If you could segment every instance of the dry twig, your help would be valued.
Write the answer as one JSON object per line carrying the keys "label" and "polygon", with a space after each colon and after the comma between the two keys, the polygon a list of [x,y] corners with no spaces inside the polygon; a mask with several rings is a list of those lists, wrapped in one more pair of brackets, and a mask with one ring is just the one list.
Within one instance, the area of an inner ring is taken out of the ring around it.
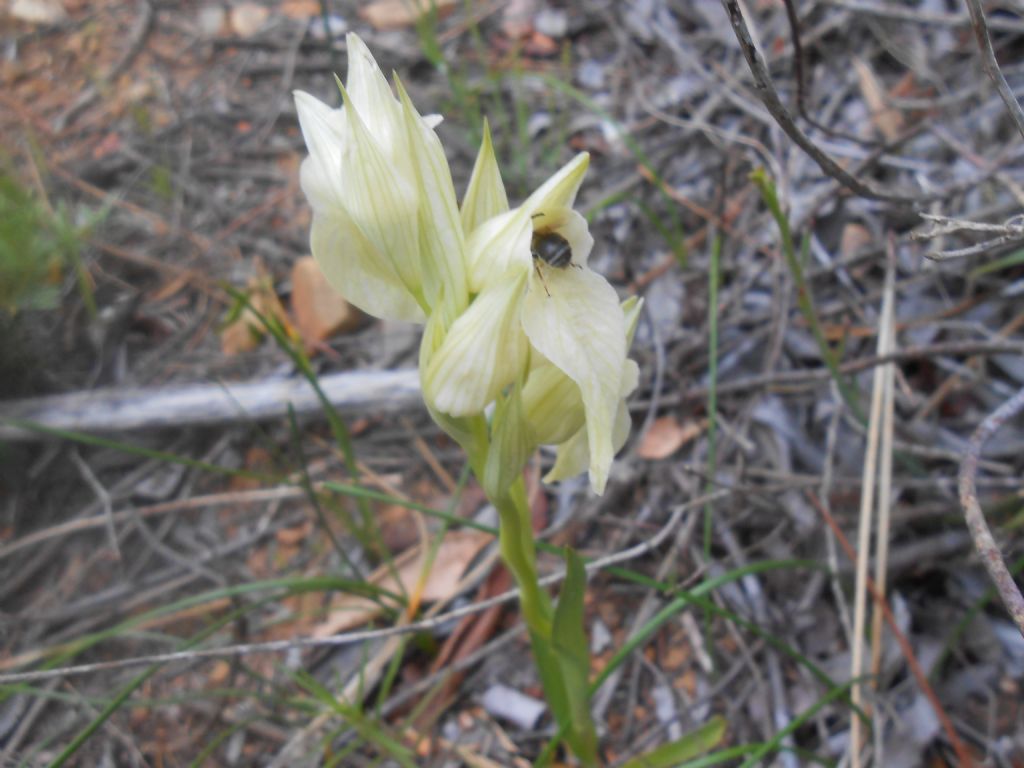
{"label": "dry twig", "polygon": [[960,258],[986,253],[996,247],[1010,243],[1024,241],[1024,219],[1017,215],[1002,224],[996,224],[951,218],[939,215],[921,213],[922,217],[933,225],[928,231],[914,233],[911,237],[915,240],[932,239],[959,232],[978,232],[996,235],[992,238],[963,248],[948,250],[935,250],[926,252],[925,256],[936,261]]}
{"label": "dry twig", "polygon": [[977,497],[976,478],[981,451],[985,443],[1001,426],[1024,410],[1024,388],[988,416],[972,435],[962,462],[959,478],[960,501],[963,508],[967,525],[983,563],[999,594],[1017,627],[1024,636],[1024,599],[1003,559],[986,521]]}
{"label": "dry twig", "polygon": [[982,63],[987,75],[992,79],[1007,110],[1020,132],[1024,137],[1024,111],[1011,90],[1000,69],[992,46],[984,13],[978,0],[965,0],[967,6],[970,13],[972,25],[982,57]]}
{"label": "dry twig", "polygon": [[754,81],[758,95],[772,116],[789,137],[809,155],[826,174],[859,195],[868,198],[898,204],[919,204],[923,198],[911,195],[889,193],[868,182],[853,176],[827,155],[801,130],[781,100],[773,84],[766,65],[753,41],[738,0],[722,0]]}

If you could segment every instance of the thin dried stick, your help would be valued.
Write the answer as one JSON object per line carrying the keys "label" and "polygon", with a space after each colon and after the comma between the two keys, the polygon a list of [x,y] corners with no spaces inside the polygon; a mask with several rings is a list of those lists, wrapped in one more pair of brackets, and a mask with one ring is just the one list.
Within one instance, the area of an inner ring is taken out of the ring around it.
{"label": "thin dried stick", "polygon": [[948,250],[934,250],[924,253],[927,258],[937,261],[943,261],[985,253],[1004,244],[1018,242],[1024,239],[1024,227],[1018,214],[1003,224],[996,224],[958,219],[933,214],[921,213],[921,217],[930,222],[932,226],[929,231],[912,233],[911,238],[917,241],[942,237],[949,234],[964,232],[981,232],[997,236],[963,248]]}
{"label": "thin dried stick", "polygon": [[[893,469],[894,397],[895,367],[891,364],[883,366],[882,423],[878,480],[878,524],[876,530],[875,559],[875,581],[879,595],[884,597],[886,593],[886,577],[888,565],[892,478]],[[890,233],[882,313],[879,329],[879,349],[882,354],[890,352],[895,346],[895,323],[893,310],[895,293],[895,252],[894,239]],[[872,683],[876,688],[881,665],[883,616],[876,604],[873,609],[871,640],[871,669]],[[875,761],[880,765],[885,765],[882,752],[885,743],[881,738],[881,729],[875,729],[876,739]]]}
{"label": "thin dried stick", "polygon": [[1022,136],[1024,136],[1024,111],[1011,90],[1000,69],[992,45],[984,13],[978,0],[965,0],[970,14],[972,25],[982,57],[982,64],[985,71],[995,85],[999,94]]}
{"label": "thin dried stick", "polygon": [[[868,591],[883,613],[885,620],[894,636],[920,689],[931,705],[957,757],[957,764],[965,768],[971,768],[975,765],[972,757],[959,737],[919,662],[907,637],[899,627],[896,621],[890,605],[883,595],[879,593],[872,579],[868,576],[866,583]],[[805,496],[822,516],[834,534],[844,552],[849,560],[856,561],[857,556],[844,533],[832,515],[812,491],[808,490]]]}
{"label": "thin dried stick", "polygon": [[[945,342],[919,347],[905,347],[885,354],[855,359],[841,364],[838,369],[841,374],[852,374],[892,362],[899,362],[948,355],[975,355],[1024,354],[1024,344],[1016,341],[986,341]],[[811,369],[780,371],[721,381],[717,385],[719,395],[739,393],[763,387],[787,388],[791,391],[832,379],[832,373],[825,367]],[[707,385],[696,385],[684,390],[679,396],[665,396],[662,401],[663,405],[705,398],[707,393]]]}
{"label": "thin dried stick", "polygon": [[1024,599],[1004,561],[988,526],[977,498],[976,479],[981,452],[985,443],[1001,426],[1024,410],[1024,388],[983,420],[971,437],[961,465],[959,480],[960,501],[963,508],[967,525],[977,550],[990,577],[1019,631],[1024,635]]}
{"label": "thin dried stick", "polygon": [[[866,621],[866,604],[871,532],[877,474],[878,450],[882,422],[887,370],[891,369],[891,363],[874,369],[867,444],[863,469],[856,566],[853,642],[851,653],[851,678],[855,681],[851,690],[851,701],[856,708],[862,706],[862,688],[859,680],[863,671],[864,633]],[[879,325],[877,353],[880,358],[889,352],[887,342],[892,322],[892,289],[885,293]],[[851,723],[850,754],[852,768],[859,768],[861,764],[862,721],[854,717]],[[887,278],[887,288],[892,278],[891,273]]]}

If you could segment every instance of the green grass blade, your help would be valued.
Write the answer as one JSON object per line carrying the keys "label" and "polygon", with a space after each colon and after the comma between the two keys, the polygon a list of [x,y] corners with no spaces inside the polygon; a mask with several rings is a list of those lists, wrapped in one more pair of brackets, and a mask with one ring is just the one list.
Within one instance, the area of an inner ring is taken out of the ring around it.
{"label": "green grass blade", "polygon": [[865,420],[858,394],[847,378],[839,371],[839,355],[828,343],[818,318],[810,287],[805,275],[802,262],[798,257],[788,219],[782,209],[774,184],[763,168],[759,168],[750,175],[768,209],[775,220],[780,233],[782,252],[797,289],[797,304],[815,340],[823,361],[847,405],[862,424]]}
{"label": "green grass blade", "polygon": [[727,723],[723,717],[715,716],[705,724],[677,740],[661,746],[645,754],[626,762],[621,768],[673,768],[683,762],[698,756],[715,747],[724,737]]}
{"label": "green grass blade", "polygon": [[737,580],[748,574],[760,573],[778,570],[801,568],[822,569],[821,565],[815,561],[795,560],[782,560],[752,563],[742,568],[736,569],[707,580],[668,603],[614,654],[605,667],[592,684],[592,690],[596,690],[613,671],[620,664],[635,650],[645,643],[665,622],[692,603],[694,597],[701,597],[712,592],[722,586]]}
{"label": "green grass blade", "polygon": [[[722,238],[719,233],[713,240],[711,248],[708,281],[708,327],[709,341],[707,413],[708,417],[707,446],[707,469],[706,492],[710,494],[713,490],[717,468],[717,388],[718,366],[718,302],[720,278],[720,259],[722,247]],[[710,559],[711,553],[713,526],[713,506],[710,500],[704,506],[703,535],[703,549],[705,557]]]}
{"label": "green grass blade", "polygon": [[1024,249],[1022,249],[972,269],[968,274],[969,278],[974,279],[981,276],[1013,267],[1024,263]]}
{"label": "green grass blade", "polygon": [[590,653],[584,626],[584,602],[587,580],[583,562],[571,548],[565,551],[567,574],[555,608],[552,628],[552,644],[556,655],[560,662],[559,669],[568,706],[568,722],[558,724],[564,728],[566,741],[576,757],[585,765],[598,765],[596,730],[590,712],[590,694],[587,681],[589,673]]}
{"label": "green grass blade", "polygon": [[253,479],[270,484],[280,484],[285,481],[285,477],[248,470],[229,468],[163,451],[143,447],[100,436],[69,430],[54,428],[33,422],[18,420],[4,420],[4,424],[28,431],[60,438],[81,444],[115,450],[126,454],[201,470],[205,472],[234,478]]}
{"label": "green grass blade", "polygon": [[[49,766],[49,768],[61,768],[81,747],[128,699],[133,692],[161,668],[162,664],[154,664],[131,680],[111,701],[71,742]],[[197,645],[222,627],[233,622],[245,613],[258,606],[250,605],[235,610],[222,617],[177,649],[186,650]]]}
{"label": "green grass blade", "polygon": [[390,734],[375,718],[369,717],[357,707],[344,702],[334,695],[308,673],[300,671],[293,676],[298,684],[346,722],[365,741],[373,745],[383,754],[389,757],[405,768],[416,768],[415,755],[412,750],[407,747]]}
{"label": "green grass blade", "polygon": [[772,752],[779,751],[783,740],[785,739],[810,720],[824,707],[831,702],[847,694],[854,681],[850,681],[833,689],[798,716],[794,718],[783,728],[776,733],[773,738],[754,750],[740,768],[751,768],[761,764],[762,758]]}

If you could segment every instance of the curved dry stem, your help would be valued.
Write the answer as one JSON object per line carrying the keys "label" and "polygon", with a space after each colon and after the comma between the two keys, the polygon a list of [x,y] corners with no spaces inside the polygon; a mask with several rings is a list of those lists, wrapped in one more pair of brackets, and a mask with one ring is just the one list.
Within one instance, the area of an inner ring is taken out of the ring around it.
{"label": "curved dry stem", "polygon": [[977,498],[976,478],[981,451],[985,443],[1004,423],[1024,410],[1024,389],[1021,390],[987,417],[972,435],[961,465],[959,479],[959,493],[967,525],[977,550],[1003,602],[1020,632],[1024,635],[1024,597],[1004,561],[988,526]]}
{"label": "curved dry stem", "polygon": [[866,181],[851,174],[825,153],[802,131],[782,102],[772,83],[767,67],[756,47],[739,4],[738,0],[721,0],[729,17],[730,22],[754,80],[757,95],[783,131],[817,163],[824,173],[845,186],[854,193],[865,198],[906,205],[920,204],[927,197],[887,192]]}
{"label": "curved dry stem", "polygon": [[979,0],[965,0],[970,13],[971,22],[982,58],[983,68],[995,85],[999,94],[1016,126],[1024,137],[1024,111],[1014,95],[1000,69],[992,45],[985,16],[980,4]]}

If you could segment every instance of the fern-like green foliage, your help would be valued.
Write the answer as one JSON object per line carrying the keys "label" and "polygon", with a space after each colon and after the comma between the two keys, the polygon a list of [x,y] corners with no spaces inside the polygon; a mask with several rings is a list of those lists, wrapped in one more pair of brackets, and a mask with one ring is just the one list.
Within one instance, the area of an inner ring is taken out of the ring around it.
{"label": "fern-like green foliage", "polygon": [[0,164],[0,311],[13,315],[21,310],[54,308],[59,300],[61,278],[64,267],[70,265],[78,274],[84,299],[91,309],[92,298],[88,283],[83,283],[79,255],[88,227],[77,227],[70,213],[62,205],[53,211],[36,199],[7,166]]}

